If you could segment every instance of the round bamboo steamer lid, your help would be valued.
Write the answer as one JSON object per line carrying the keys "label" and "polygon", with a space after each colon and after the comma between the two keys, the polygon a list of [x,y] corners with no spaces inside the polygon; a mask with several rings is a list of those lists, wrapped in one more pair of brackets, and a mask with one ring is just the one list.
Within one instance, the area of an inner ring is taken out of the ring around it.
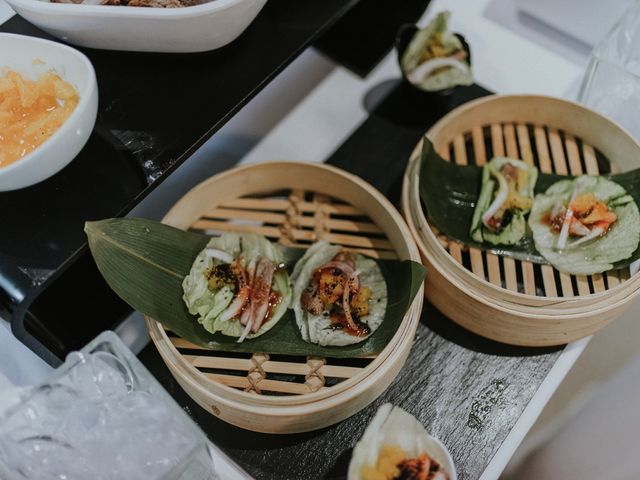
{"label": "round bamboo steamer lid", "polygon": [[[413,152],[404,180],[402,204],[405,216],[417,242],[426,265],[438,273],[428,278],[425,292],[428,298],[455,321],[480,334],[503,342],[525,345],[550,345],[564,343],[592,333],[619,315],[638,291],[639,278],[637,274],[621,281],[611,278],[605,285],[601,278],[592,277],[587,283],[579,283],[582,279],[574,279],[580,289],[571,296],[540,296],[520,291],[512,285],[505,288],[504,269],[492,283],[455,260],[428,225],[420,204],[417,172],[421,144]],[[600,115],[574,103],[548,97],[528,95],[487,97],[464,105],[444,117],[426,133],[444,158],[451,151],[458,163],[465,163],[469,145],[478,157],[489,133],[494,154],[532,160],[533,156],[531,146],[535,147],[539,156],[547,155],[547,169],[552,162],[557,173],[582,173],[579,168],[593,169],[596,151],[616,160],[611,169],[624,171],[639,166],[634,162],[640,150],[638,143],[622,128]],[[450,303],[444,304],[441,289],[437,282],[464,293],[469,301],[457,309]],[[496,314],[495,321],[473,322],[467,315],[481,313],[483,318]],[[582,156],[577,152],[578,138],[584,150]],[[581,324],[572,325],[569,321],[581,319]],[[470,303],[476,306],[476,310],[467,308]],[[546,144],[537,144],[541,136]],[[592,290],[584,293],[585,285]],[[591,323],[590,317],[601,322]]]}
{"label": "round bamboo steamer lid", "polygon": [[[385,197],[367,183],[355,176],[328,165],[291,162],[273,162],[241,167],[216,175],[197,186],[180,199],[162,221],[181,229],[195,229],[209,232],[232,231],[253,231],[292,246],[306,246],[322,238],[372,256],[420,261],[420,254],[402,217]],[[395,378],[408,356],[422,310],[423,290],[422,285],[398,329],[383,351],[363,367],[334,365],[334,359],[303,358],[301,362],[270,359],[268,354],[255,354],[248,359],[203,350],[193,351],[196,347],[168,334],[159,322],[145,318],[150,335],[163,360],[178,383],[204,409],[225,421],[250,430],[271,433],[295,433],[323,428],[349,417],[377,398]],[[302,376],[305,383],[271,379],[273,372]],[[209,373],[222,368],[242,371],[246,376]],[[345,379],[332,386],[325,386],[324,381],[328,377]]]}
{"label": "round bamboo steamer lid", "polygon": [[[540,305],[530,305],[525,301],[518,303],[511,302],[509,298],[504,299],[500,297],[506,289],[500,288],[495,296],[491,297],[491,303],[512,310],[533,315],[559,316],[569,314],[590,313],[601,300],[601,294],[590,295],[583,298],[579,297],[552,297],[546,298],[547,303]],[[421,237],[425,242],[425,248],[420,244],[422,258],[435,268],[440,268],[441,274],[450,279],[455,278],[474,292],[475,283],[468,283],[468,270],[462,268],[446,268],[451,265],[450,255],[440,241],[436,240],[434,245],[430,235],[425,235]],[[607,296],[607,303],[611,304],[624,299],[635,293],[639,289],[633,288],[633,283],[626,282],[606,292]],[[417,215],[414,209],[408,222],[413,230],[423,232],[431,230],[423,215]],[[409,182],[408,186],[409,196],[409,202],[420,202],[419,193],[414,183]],[[460,263],[455,262],[452,266],[460,267]],[[493,291],[486,294],[491,296]]]}

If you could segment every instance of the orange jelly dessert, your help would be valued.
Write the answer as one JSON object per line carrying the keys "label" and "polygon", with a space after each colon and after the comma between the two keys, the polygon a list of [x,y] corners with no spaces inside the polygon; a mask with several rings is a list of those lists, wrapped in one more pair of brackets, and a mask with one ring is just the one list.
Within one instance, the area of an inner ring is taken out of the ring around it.
{"label": "orange jelly dessert", "polygon": [[0,168],[4,167],[21,158],[39,146],[54,133],[66,120],[78,105],[79,97],[74,87],[60,78],[57,74],[50,72],[43,75],[36,81],[32,81],[13,71],[9,71],[3,74],[0,69]]}

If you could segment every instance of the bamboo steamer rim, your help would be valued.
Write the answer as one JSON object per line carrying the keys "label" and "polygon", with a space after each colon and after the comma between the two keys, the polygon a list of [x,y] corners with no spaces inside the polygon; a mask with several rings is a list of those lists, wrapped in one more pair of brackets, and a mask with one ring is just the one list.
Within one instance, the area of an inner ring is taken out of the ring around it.
{"label": "bamboo steamer rim", "polygon": [[[439,243],[431,229],[418,230],[410,218],[412,213],[428,224],[420,203],[414,204],[409,197],[410,186],[417,188],[418,173],[410,177],[411,168],[419,162],[422,144],[422,138],[412,152],[408,166],[403,179],[402,206],[407,221],[420,250],[424,255],[426,248],[425,241],[433,245],[437,245],[446,255],[443,267],[460,277],[466,279],[466,284],[473,288],[480,287],[494,296],[511,298],[511,304],[530,306],[547,304],[551,301],[556,304],[563,304],[567,302],[578,304],[585,302],[592,304],[609,298],[613,295],[624,292],[635,292],[640,286],[640,271],[625,281],[604,291],[571,297],[544,297],[513,291],[494,285],[487,280],[479,277],[454,260]],[[587,122],[596,121],[599,129],[605,130],[599,137],[608,137],[597,143],[590,141],[593,146],[602,151],[607,150],[611,142],[626,141],[623,147],[638,156],[640,145],[627,130],[608,118],[575,102],[542,95],[492,95],[471,101],[453,110],[443,117],[427,131],[426,136],[432,140],[441,134],[450,134],[452,120],[458,120],[487,106],[503,103],[521,106],[523,102],[536,103],[534,111],[545,111],[545,107],[557,107],[577,110],[580,114],[571,113],[573,133],[578,129],[595,129]],[[514,119],[497,118],[496,123],[513,122],[540,123],[521,117]],[[529,114],[520,107],[514,111],[516,116]],[[566,131],[565,126],[544,124]],[[611,140],[606,133],[617,134],[616,140]],[[440,265],[440,261],[433,264]]]}
{"label": "bamboo steamer rim", "polygon": [[[580,314],[593,311],[593,305],[601,304],[602,298],[591,295],[591,302],[578,302],[579,297],[538,297],[549,300],[543,305],[532,305],[512,302],[491,296],[490,305],[495,306],[501,306],[507,311],[512,311],[520,313],[527,313],[537,318],[543,310],[544,315],[558,317],[570,314]],[[465,276],[460,276],[456,270],[447,270],[445,260],[438,262],[438,258],[451,258],[449,254],[440,243],[436,241],[436,245],[431,245],[427,237],[428,244],[418,241],[417,243],[423,257],[427,258],[430,264],[449,280],[456,278],[458,282],[454,282],[459,289],[468,288],[464,291],[474,298],[485,303],[480,291],[476,289],[476,285],[467,283]],[[611,294],[605,298],[612,309],[617,305],[620,300],[624,300],[630,296],[635,296],[640,289],[635,288],[621,289],[615,292],[608,290]],[[426,227],[421,226],[416,227],[413,212],[409,212],[406,218],[408,224],[414,235],[418,235],[417,231],[424,231]],[[408,189],[415,201],[417,194],[417,189],[413,188],[413,185],[409,184]],[[563,308],[554,308],[559,305]],[[621,286],[630,282],[626,281]],[[438,255],[437,259],[432,256]],[[465,273],[469,271],[464,269]]]}
{"label": "bamboo steamer rim", "polygon": [[[158,348],[162,357],[171,360],[171,364],[197,383],[199,391],[222,395],[216,399],[220,403],[229,406],[237,406],[236,401],[242,401],[255,407],[267,405],[271,407],[291,407],[318,403],[349,391],[355,386],[363,382],[377,371],[386,360],[392,360],[392,356],[407,342],[411,340],[415,333],[411,328],[398,329],[396,333],[383,352],[387,355],[380,354],[360,373],[341,382],[337,385],[316,392],[287,396],[271,396],[257,395],[239,390],[209,378],[188,362],[170,341],[160,323],[151,318],[145,317],[152,339],[158,347],[161,341],[165,349]],[[422,309],[422,299],[424,295],[424,290],[422,286],[416,294],[416,299],[407,313],[418,317]],[[238,394],[240,398],[227,401],[223,395]],[[291,412],[283,412],[282,415],[287,415]],[[394,341],[399,333],[398,342]]]}
{"label": "bamboo steamer rim", "polygon": [[[211,380],[196,369],[189,368],[190,365],[171,357],[164,357],[168,351],[181,355],[169,341],[167,350],[159,350],[161,355],[170,369],[182,373],[181,378],[189,383],[191,387],[203,394],[208,396],[220,387],[220,392],[224,394],[215,399],[218,404],[234,408],[238,407],[237,401],[224,395],[229,393],[229,391],[242,394],[248,397],[252,412],[272,416],[290,416],[299,413],[309,414],[326,410],[328,402],[334,407],[347,401],[354,395],[369,387],[366,382],[373,372],[356,382],[348,388],[343,389],[330,395],[316,397],[317,392],[285,397],[278,397],[250,394]],[[399,342],[392,347],[387,358],[391,361],[403,355],[403,349],[407,346],[406,342]],[[268,400],[287,400],[298,399],[304,401],[296,402],[272,402]],[[403,337],[411,333],[405,329]],[[150,322],[159,323],[152,319],[146,319]],[[212,391],[211,386],[217,387]],[[335,387],[331,387],[326,390],[331,390]]]}
{"label": "bamboo steamer rim", "polygon": [[[291,396],[272,396],[258,395],[238,390],[209,378],[187,361],[172,343],[160,323],[150,318],[145,317],[150,336],[166,363],[180,368],[183,373],[189,373],[190,382],[195,382],[197,389],[209,395],[214,394],[217,402],[228,402],[231,407],[238,408],[237,401],[252,407],[267,405],[271,407],[291,407],[314,404],[346,392],[346,395],[354,395],[350,391],[375,375],[381,376],[393,366],[393,354],[397,357],[402,345],[412,341],[419,321],[424,295],[424,283],[418,291],[397,331],[381,353],[359,373],[331,387],[314,392]],[[407,251],[406,259],[421,262],[419,251],[404,220],[387,198],[363,180],[356,176],[330,165],[289,161],[275,161],[237,167],[213,176],[197,185],[180,199],[163,217],[162,222],[183,229],[190,227],[178,220],[179,212],[189,202],[191,197],[209,189],[211,185],[227,181],[233,177],[252,174],[256,171],[286,173],[293,168],[303,168],[311,171],[309,178],[313,178],[313,173],[327,173],[352,185],[355,190],[372,198],[385,213],[403,238],[403,245]],[[282,174],[282,185],[274,187],[266,187],[265,191],[281,189],[291,189],[291,177]],[[240,196],[250,192],[243,192]]]}
{"label": "bamboo steamer rim", "polygon": [[[433,263],[429,261],[428,256],[423,256],[432,274],[429,278],[434,279],[441,275],[444,283],[440,288],[451,289],[460,293],[455,301],[466,303],[475,301],[483,306],[477,310],[478,316],[475,321],[466,315],[458,319],[455,312],[450,312],[451,318],[465,328],[479,335],[504,343],[530,347],[553,346],[577,340],[593,333],[611,322],[614,318],[610,312],[621,312],[640,292],[640,288],[615,302],[609,298],[605,305],[598,308],[590,308],[581,313],[573,313],[568,316],[539,307],[530,310],[531,314],[523,314],[518,305],[513,305],[514,310],[509,306],[505,307],[497,305],[491,298],[480,297],[470,290],[456,285],[451,276],[442,273],[437,262]],[[488,316],[487,320],[503,317],[497,322],[492,320],[491,325],[479,324],[477,318],[486,318]],[[409,216],[407,220],[411,230],[415,228],[412,220]],[[418,243],[420,251],[424,254],[422,246]],[[428,278],[426,288],[430,287]]]}
{"label": "bamboo steamer rim", "polygon": [[[252,424],[251,430],[266,433],[286,434],[313,431],[345,419],[354,414],[375,399],[383,391],[381,390],[371,398],[370,390],[378,384],[365,385],[366,382],[361,382],[348,391],[350,395],[346,392],[306,405],[266,407],[262,405],[251,405],[251,414],[260,417],[283,422],[277,429]],[[199,395],[210,397],[211,393],[195,378],[190,376],[188,371],[183,371],[178,364],[165,360],[167,367],[185,391],[189,388],[196,390]],[[322,417],[329,409],[339,412],[331,422],[322,422],[319,426],[311,424],[301,428],[292,418]],[[397,374],[404,363],[411,347],[411,343],[398,344],[398,350],[394,352],[395,358],[389,360],[396,360],[393,364]],[[225,397],[216,396],[215,400],[218,405],[214,405],[208,402],[202,406],[206,409],[213,408],[217,409],[219,405],[232,410],[238,408],[237,403],[228,401]],[[364,402],[358,407],[353,404],[353,398],[365,397]],[[226,419],[225,421],[247,429],[246,424]],[[200,403],[199,399],[194,397],[195,402]]]}
{"label": "bamboo steamer rim", "polygon": [[[489,334],[483,329],[474,328],[466,322],[458,322],[464,327],[482,336],[504,343],[531,347],[546,346],[553,346],[573,341],[591,334],[611,322],[614,318],[609,318],[603,323],[585,324],[585,312],[580,313],[560,314],[556,312],[549,312],[540,307],[532,313],[525,313],[518,309],[512,309],[497,305],[490,299],[486,299],[473,294],[470,290],[461,287],[453,282],[450,277],[445,277],[445,281],[463,295],[471,298],[482,304],[492,313],[505,314],[509,316],[509,329],[521,329],[525,331],[533,328],[537,330],[548,329],[557,330],[557,326],[562,323],[563,335],[567,335],[566,331],[572,332],[588,328],[589,332],[577,334],[573,333],[563,338],[557,333],[547,333],[548,338],[544,341],[537,340],[533,341],[529,339],[529,334],[525,335],[526,341],[522,340],[522,334],[516,341],[511,334],[505,334],[506,323],[502,324],[502,333],[497,337],[495,327],[492,330],[493,334]],[[588,309],[589,317],[597,316],[604,317],[611,311],[618,311],[637,297],[640,290],[639,289],[615,302],[609,302],[605,305],[598,308]],[[440,275],[444,276],[438,267],[437,263],[429,263]],[[481,313],[487,316],[487,310]],[[457,300],[464,302],[464,297]]]}
{"label": "bamboo steamer rim", "polygon": [[[439,282],[436,278],[439,274],[434,270],[426,286],[431,291],[437,293],[433,299],[435,305],[453,320],[464,328],[484,337],[504,343],[528,347],[541,347],[562,345],[591,335],[615,319],[626,309],[628,305],[621,305],[603,314],[596,312],[591,315],[587,314],[578,322],[565,322],[560,318],[556,322],[525,319],[518,315],[504,315],[474,301],[463,292],[459,292],[445,280]],[[439,295],[447,296],[447,290],[456,292],[454,298],[461,303],[462,311],[457,307],[452,307],[451,303],[439,303]],[[471,308],[463,308],[469,304]]]}

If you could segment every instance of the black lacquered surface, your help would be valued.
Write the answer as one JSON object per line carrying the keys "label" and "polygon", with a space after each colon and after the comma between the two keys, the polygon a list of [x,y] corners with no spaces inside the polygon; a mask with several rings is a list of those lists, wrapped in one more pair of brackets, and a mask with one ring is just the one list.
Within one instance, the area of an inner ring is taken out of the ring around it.
{"label": "black lacquered surface", "polygon": [[404,0],[400,3],[396,0],[377,0],[373,2],[361,2],[353,8],[324,36],[314,45],[319,49],[359,75],[366,76],[384,57],[393,46],[400,26],[404,24],[417,22],[429,4],[431,0]]}
{"label": "black lacquered surface", "polygon": [[[228,425],[205,411],[189,398],[170,375],[152,344],[139,355],[141,359],[163,385],[194,418],[214,442],[255,478],[283,480],[324,478],[345,479],[351,451],[378,407],[386,401],[398,405],[414,414],[432,434],[441,439],[451,451],[461,480],[478,479],[503,443],[560,354],[561,348],[522,348],[496,343],[467,332],[446,318],[430,305],[426,305],[410,355],[400,374],[387,391],[371,405],[345,421],[320,431],[294,435],[271,435],[254,433]],[[460,89],[452,98],[437,106],[416,96],[403,83],[392,81],[373,88],[364,100],[371,112],[370,116],[331,157],[328,162],[355,173],[373,184],[395,202],[399,199],[402,177],[410,154],[422,134],[451,107],[490,92],[476,86]]]}

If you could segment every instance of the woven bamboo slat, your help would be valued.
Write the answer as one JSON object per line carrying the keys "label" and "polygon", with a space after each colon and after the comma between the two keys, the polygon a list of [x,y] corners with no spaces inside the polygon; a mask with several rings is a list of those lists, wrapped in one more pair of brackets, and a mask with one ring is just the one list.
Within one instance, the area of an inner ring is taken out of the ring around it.
{"label": "woven bamboo slat", "polygon": [[[147,323],[151,337],[172,374],[188,393],[204,408],[228,422],[256,431],[286,433],[317,429],[334,423],[354,413],[376,398],[393,379],[406,359],[417,326],[423,297],[421,292],[407,313],[398,331],[382,353],[369,358],[345,359],[272,355],[268,352],[251,354],[215,352],[195,345],[164,330],[158,322],[148,318]],[[271,240],[290,246],[308,247],[318,240],[327,240],[376,258],[421,260],[406,224],[398,213],[380,193],[358,178],[330,166],[287,162],[275,162],[235,169],[211,178],[195,188],[179,201],[166,216],[164,221],[177,227],[213,235],[228,231],[261,233]]]}
{"label": "woven bamboo slat", "polygon": [[[414,150],[405,178],[403,193],[403,210],[427,266],[436,272],[428,278],[425,293],[431,301],[454,320],[479,334],[504,342],[525,345],[550,345],[564,343],[590,334],[616,317],[639,292],[640,280],[638,275],[631,276],[629,269],[593,276],[574,276],[561,273],[546,265],[535,265],[468,248],[448,239],[431,227],[421,208],[418,187],[420,144]],[[462,164],[482,165],[493,156],[509,156],[536,165],[542,172],[578,175],[583,173],[598,174],[601,167],[624,170],[638,167],[640,146],[628,133],[604,117],[576,104],[548,97],[526,96],[494,96],[471,102],[450,113],[427,132],[437,151],[447,160]],[[463,294],[457,297],[448,289]]]}

